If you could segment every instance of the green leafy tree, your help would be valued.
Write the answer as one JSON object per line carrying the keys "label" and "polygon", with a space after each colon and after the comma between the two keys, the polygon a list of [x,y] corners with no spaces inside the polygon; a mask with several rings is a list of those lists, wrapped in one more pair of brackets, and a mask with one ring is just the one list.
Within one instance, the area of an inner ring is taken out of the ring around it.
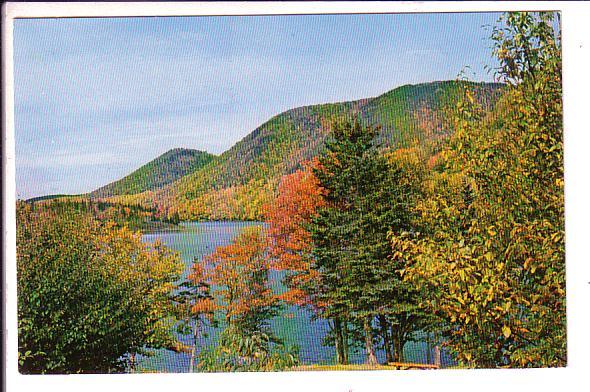
{"label": "green leafy tree", "polygon": [[220,334],[216,345],[212,350],[207,350],[201,355],[199,365],[201,370],[209,372],[258,371],[280,371],[298,365],[299,362],[295,348],[286,348],[273,334],[263,330],[255,331],[245,334],[234,325],[229,325]]}
{"label": "green leafy tree", "polygon": [[170,332],[173,321],[173,305],[171,299],[174,283],[183,269],[178,256],[159,244],[151,246],[142,243],[139,235],[124,228],[117,228],[114,223],[101,223],[88,213],[74,210],[57,212],[47,207],[33,207],[29,204],[18,202],[17,207],[17,266],[19,366],[21,373],[96,373],[121,372],[129,365],[129,358],[136,353],[145,353],[148,348],[174,347],[176,342]]}

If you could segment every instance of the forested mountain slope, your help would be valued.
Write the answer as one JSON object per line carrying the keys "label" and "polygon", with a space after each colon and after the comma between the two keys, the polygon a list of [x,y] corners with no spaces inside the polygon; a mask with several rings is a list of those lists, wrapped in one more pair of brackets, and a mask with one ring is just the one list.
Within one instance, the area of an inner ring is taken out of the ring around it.
{"label": "forested mountain slope", "polygon": [[185,175],[194,171],[202,167],[213,160],[215,156],[206,152],[190,149],[177,148],[170,150],[144,165],[123,178],[102,187],[90,193],[90,196],[95,198],[106,197],[116,195],[135,194],[150,190],[158,189],[171,183]]}
{"label": "forested mountain slope", "polygon": [[186,220],[199,219],[258,219],[265,203],[269,201],[281,176],[292,172],[316,155],[322,147],[331,121],[335,118],[356,116],[365,123],[380,127],[379,142],[383,148],[402,148],[446,135],[451,131],[444,121],[446,115],[463,92],[465,83],[469,83],[476,92],[476,99],[489,109],[500,95],[500,84],[446,81],[402,86],[377,97],[347,102],[313,105],[292,109],[274,116],[218,157],[159,189],[152,189],[132,195],[119,196],[109,199],[116,202],[127,204],[136,204],[157,209],[162,215]]}

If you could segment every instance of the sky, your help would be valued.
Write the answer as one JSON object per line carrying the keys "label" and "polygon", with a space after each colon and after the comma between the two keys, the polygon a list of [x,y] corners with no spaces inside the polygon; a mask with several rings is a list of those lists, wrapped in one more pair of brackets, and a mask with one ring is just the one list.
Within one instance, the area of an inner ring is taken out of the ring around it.
{"label": "sky", "polygon": [[488,13],[429,14],[185,17],[42,19],[18,19],[14,21],[14,54],[16,181],[17,198],[22,199],[50,194],[74,194],[88,192],[128,174],[171,148],[184,147],[220,154],[274,115],[297,106],[373,97],[402,85],[457,78],[462,69],[474,81],[493,81],[493,76],[484,66],[495,66],[491,53],[490,30],[482,26],[494,24],[500,14]]}

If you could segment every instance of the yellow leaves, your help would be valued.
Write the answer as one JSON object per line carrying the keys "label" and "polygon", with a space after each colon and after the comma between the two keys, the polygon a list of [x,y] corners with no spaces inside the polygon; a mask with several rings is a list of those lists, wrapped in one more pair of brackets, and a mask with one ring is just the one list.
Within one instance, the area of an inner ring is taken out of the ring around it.
{"label": "yellow leaves", "polygon": [[[552,87],[544,82],[534,86],[527,80],[520,85],[509,88],[500,101],[500,105],[483,117],[471,91],[467,90],[453,119],[456,131],[441,153],[444,163],[432,170],[427,180],[426,197],[419,204],[421,220],[428,234],[421,242],[415,253],[408,255],[398,248],[397,258],[412,258],[405,274],[415,276],[414,283],[428,288],[430,296],[436,297],[438,303],[430,308],[451,323],[457,335],[449,340],[466,360],[481,363],[498,361],[492,357],[484,359],[486,348],[495,344],[507,353],[501,362],[517,367],[521,359],[526,363],[555,363],[555,358],[548,361],[541,356],[562,350],[564,321],[564,289],[563,167],[561,109],[561,95],[559,83]],[[492,322],[499,337],[510,338],[525,346],[523,356],[515,356],[512,347],[490,338],[490,334],[477,328]],[[526,338],[542,337],[532,344],[518,340],[525,330],[533,331]],[[554,76],[550,71],[539,70],[537,82]],[[499,53],[501,57],[511,54],[504,50]]]}
{"label": "yellow leaves", "polygon": [[464,269],[460,269],[458,272],[459,281],[464,282],[468,280],[467,277],[466,271]]}
{"label": "yellow leaves", "polygon": [[528,270],[530,266],[530,265],[533,260],[530,256],[529,258],[526,259],[523,265],[523,268],[526,270]]}
{"label": "yellow leaves", "polygon": [[469,362],[471,361],[473,357],[471,353],[469,352],[465,352],[464,354],[463,352],[463,357]]}
{"label": "yellow leaves", "polygon": [[564,186],[564,179],[562,178],[556,178],[555,181],[556,186],[560,187],[558,188],[563,188]]}
{"label": "yellow leaves", "polygon": [[491,286],[488,290],[486,300],[488,302],[492,301],[494,297],[494,288],[492,287]]}
{"label": "yellow leaves", "polygon": [[504,325],[502,328],[502,333],[505,338],[509,338],[511,336],[512,332],[509,326]]}

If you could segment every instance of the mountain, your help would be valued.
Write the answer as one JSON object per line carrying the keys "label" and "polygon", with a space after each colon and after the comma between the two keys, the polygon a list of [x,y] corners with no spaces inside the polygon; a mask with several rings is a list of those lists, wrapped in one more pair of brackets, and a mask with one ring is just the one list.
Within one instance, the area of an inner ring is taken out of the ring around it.
{"label": "mountain", "polygon": [[137,194],[145,191],[158,189],[171,183],[187,174],[192,172],[204,166],[215,159],[215,156],[206,152],[191,149],[175,148],[159,156],[121,179],[106,185],[90,193],[90,197],[95,198],[102,198],[117,195]]}
{"label": "mountain", "polygon": [[383,148],[397,149],[439,138],[449,134],[451,130],[445,122],[447,111],[456,107],[455,103],[462,95],[467,84],[475,91],[475,98],[488,110],[501,93],[501,84],[445,81],[403,86],[376,97],[354,101],[306,106],[292,109],[274,116],[218,157],[161,188],[131,195],[114,197],[111,201],[127,204],[137,204],[159,210],[164,215],[186,220],[199,219],[259,219],[265,203],[270,201],[281,177],[301,167],[302,163],[315,157],[323,146],[331,120],[338,117],[357,117],[364,123],[380,127],[378,141]]}

